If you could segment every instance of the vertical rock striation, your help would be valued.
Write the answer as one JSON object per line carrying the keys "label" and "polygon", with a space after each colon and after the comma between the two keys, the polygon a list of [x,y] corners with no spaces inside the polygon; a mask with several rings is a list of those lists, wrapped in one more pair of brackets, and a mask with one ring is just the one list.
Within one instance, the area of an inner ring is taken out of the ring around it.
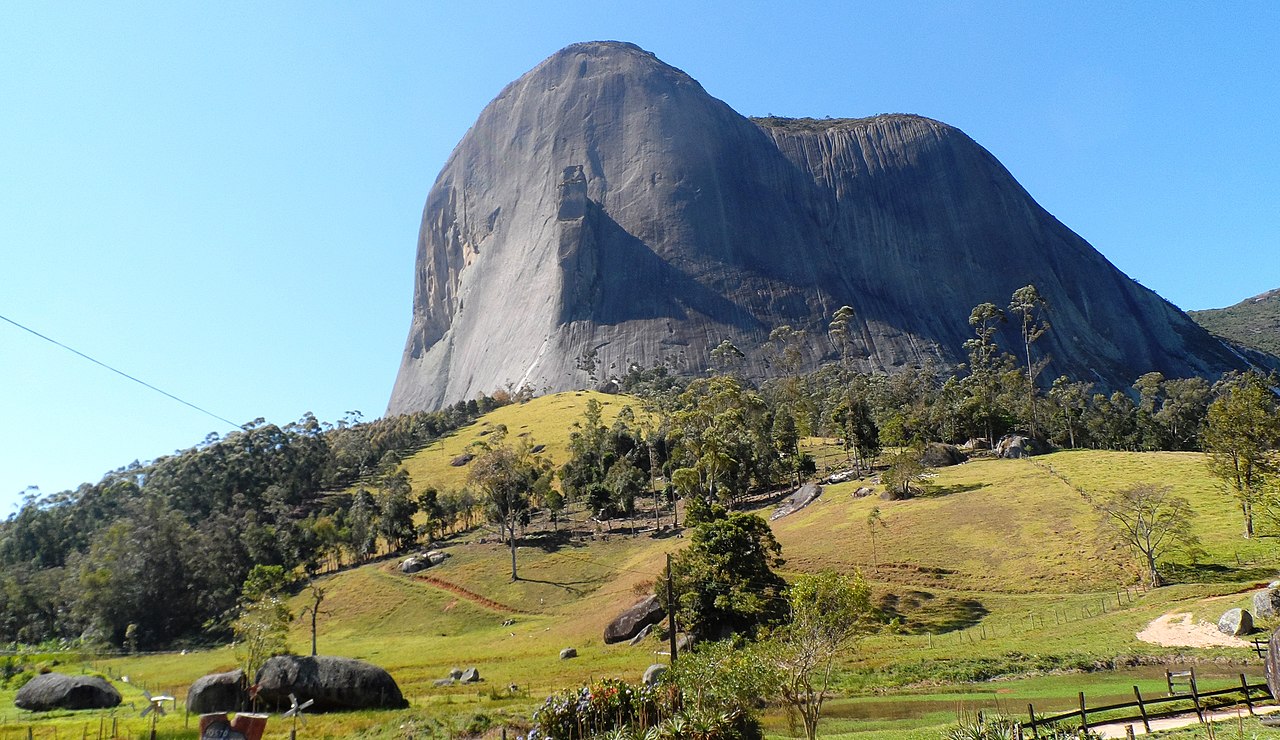
{"label": "vertical rock striation", "polygon": [[[498,94],[456,148],[428,195],[419,237],[412,323],[388,412],[429,409],[508,386],[560,391],[590,383],[582,358],[592,357],[600,377],[622,372],[630,363],[668,362],[684,373],[706,369],[711,348],[728,338],[747,354],[744,371],[760,378],[770,372],[761,347],[774,327],[785,324],[810,330],[806,359],[811,365],[836,356],[825,330],[833,311],[846,303],[856,311],[854,361],[865,371],[887,371],[932,360],[946,366],[962,361],[969,309],[985,300],[1003,305],[1015,289],[1034,282],[1050,303],[1054,328],[1037,347],[1054,358],[1045,376],[1067,373],[1122,388],[1150,369],[1172,376],[1211,375],[1242,365],[1239,359],[1167,302],[1119,272],[1088,244],[1042,209],[991,155],[954,127],[919,116],[888,115],[856,120],[747,119],[706,93],[694,79],[629,43],[595,42],[572,45],[552,56]],[[1017,345],[1012,326],[1001,342]]]}

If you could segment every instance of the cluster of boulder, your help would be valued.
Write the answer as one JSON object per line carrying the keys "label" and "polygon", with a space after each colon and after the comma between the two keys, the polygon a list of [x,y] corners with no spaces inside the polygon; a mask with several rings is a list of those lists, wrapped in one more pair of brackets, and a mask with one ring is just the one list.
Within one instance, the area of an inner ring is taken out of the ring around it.
{"label": "cluster of boulder", "polygon": [[1248,609],[1234,608],[1227,611],[1221,616],[1217,624],[1218,630],[1232,636],[1241,636],[1252,633],[1255,628],[1255,618],[1270,619],[1280,616],[1280,581],[1273,581],[1264,589],[1255,593],[1252,600],[1252,614]]}
{"label": "cluster of boulder", "polygon": [[449,553],[440,550],[432,549],[424,553],[412,555],[401,562],[399,568],[402,573],[409,574],[415,573],[440,564],[450,557]]}
{"label": "cluster of boulder", "polygon": [[[274,709],[287,709],[292,705],[291,695],[300,702],[313,701],[312,710],[317,712],[354,709],[403,708],[408,706],[395,680],[382,668],[362,660],[331,656],[276,656],[268,660],[257,673],[254,689],[259,704]],[[206,675],[193,683],[188,692],[187,707],[190,712],[200,714],[241,711],[250,705],[250,688],[242,670]]]}
{"label": "cluster of boulder", "polygon": [[443,687],[461,684],[477,683],[483,680],[480,676],[478,669],[473,666],[466,669],[451,668],[447,677],[436,680],[433,684],[438,687]]}

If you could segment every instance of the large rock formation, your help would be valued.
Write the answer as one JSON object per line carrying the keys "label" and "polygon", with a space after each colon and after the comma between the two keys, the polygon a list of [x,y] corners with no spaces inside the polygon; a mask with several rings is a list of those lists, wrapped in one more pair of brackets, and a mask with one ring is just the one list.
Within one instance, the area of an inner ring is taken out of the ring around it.
{"label": "large rock formation", "polygon": [[[992,155],[954,127],[916,115],[885,115],[855,120],[747,119],[710,95],[694,79],[629,43],[595,42],[572,45],[552,56],[498,94],[460,142],[429,192],[419,237],[412,324],[388,411],[394,413],[433,408],[510,385],[543,391],[574,388],[625,371],[628,364],[667,361],[688,374],[709,367],[709,351],[726,338],[746,353],[743,371],[758,378],[770,372],[763,345],[772,329],[785,323],[810,332],[804,360],[811,366],[838,356],[827,330],[833,312],[846,303],[856,311],[847,353],[862,370],[889,371],[934,360],[945,366],[963,361],[970,309],[983,301],[1006,305],[1013,291],[1033,282],[1049,303],[1053,329],[1035,348],[1053,359],[1043,377],[1067,374],[1121,388],[1152,369],[1171,377],[1216,374],[1245,363],[1176,308],[1126,276],[1034,201]],[[1006,348],[1022,346],[1011,324],[997,337]]]}
{"label": "large rock formation", "polygon": [[257,698],[268,706],[288,708],[291,704],[290,694],[294,694],[299,702],[314,700],[313,711],[384,708],[403,708],[408,706],[395,680],[382,668],[361,660],[330,656],[276,656],[267,660],[256,675]]}

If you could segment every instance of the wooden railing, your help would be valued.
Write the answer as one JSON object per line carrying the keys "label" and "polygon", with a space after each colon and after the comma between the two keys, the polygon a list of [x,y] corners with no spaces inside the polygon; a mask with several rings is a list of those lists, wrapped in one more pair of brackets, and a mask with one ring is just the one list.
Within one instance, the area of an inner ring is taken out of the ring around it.
{"label": "wooden railing", "polygon": [[[1028,720],[1022,726],[1023,732],[1030,732],[1033,737],[1037,737],[1040,729],[1055,728],[1062,723],[1069,722],[1071,727],[1089,729],[1091,725],[1132,723],[1140,721],[1147,732],[1151,731],[1150,720],[1184,713],[1189,710],[1194,710],[1200,722],[1204,722],[1205,711],[1244,704],[1252,716],[1255,702],[1272,698],[1266,682],[1250,684],[1241,672],[1239,687],[1203,692],[1198,689],[1194,669],[1181,673],[1166,672],[1166,681],[1170,690],[1168,696],[1144,698],[1137,685],[1133,686],[1135,701],[1088,707],[1085,692],[1080,692],[1078,709],[1049,716],[1037,716],[1032,704],[1027,704]],[[1190,703],[1190,707],[1150,709],[1155,706],[1172,704],[1177,702]],[[1176,684],[1180,679],[1187,681],[1188,693],[1175,693]],[[1112,713],[1137,708],[1137,714],[1116,716]],[[1237,699],[1225,701],[1218,700],[1239,694]]]}

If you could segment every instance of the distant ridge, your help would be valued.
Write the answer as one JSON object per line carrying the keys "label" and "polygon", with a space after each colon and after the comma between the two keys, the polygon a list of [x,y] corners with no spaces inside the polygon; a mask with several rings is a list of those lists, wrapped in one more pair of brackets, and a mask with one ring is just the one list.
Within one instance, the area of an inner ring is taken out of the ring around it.
{"label": "distant ridge", "polygon": [[[1033,282],[1048,300],[1053,329],[1036,347],[1052,359],[1043,378],[1064,374],[1123,389],[1144,372],[1213,376],[1248,364],[1167,301],[1133,281],[1036,203],[992,155],[956,128],[918,115],[894,114],[855,119],[745,118],[706,92],[693,78],[630,43],[589,41],[564,48],[512,83],[489,104],[453,152],[428,195],[419,236],[411,326],[389,406],[390,413],[433,408],[507,386],[553,391],[585,387],[625,371],[629,364],[667,363],[680,373],[701,373],[711,365],[709,351],[727,338],[745,353],[742,371],[755,379],[777,373],[764,346],[772,329],[784,324],[809,332],[802,359],[809,368],[839,356],[827,330],[832,313],[844,304],[855,310],[849,361],[863,371],[886,371],[933,362],[948,368],[964,361],[969,311],[981,301],[1006,305],[1013,291]],[[1020,346],[1015,327],[1007,326],[997,339],[1006,347]]]}
{"label": "distant ridge", "polygon": [[1229,307],[1187,312],[1195,321],[1216,336],[1229,340],[1245,347],[1280,357],[1280,289],[1273,289]]}

